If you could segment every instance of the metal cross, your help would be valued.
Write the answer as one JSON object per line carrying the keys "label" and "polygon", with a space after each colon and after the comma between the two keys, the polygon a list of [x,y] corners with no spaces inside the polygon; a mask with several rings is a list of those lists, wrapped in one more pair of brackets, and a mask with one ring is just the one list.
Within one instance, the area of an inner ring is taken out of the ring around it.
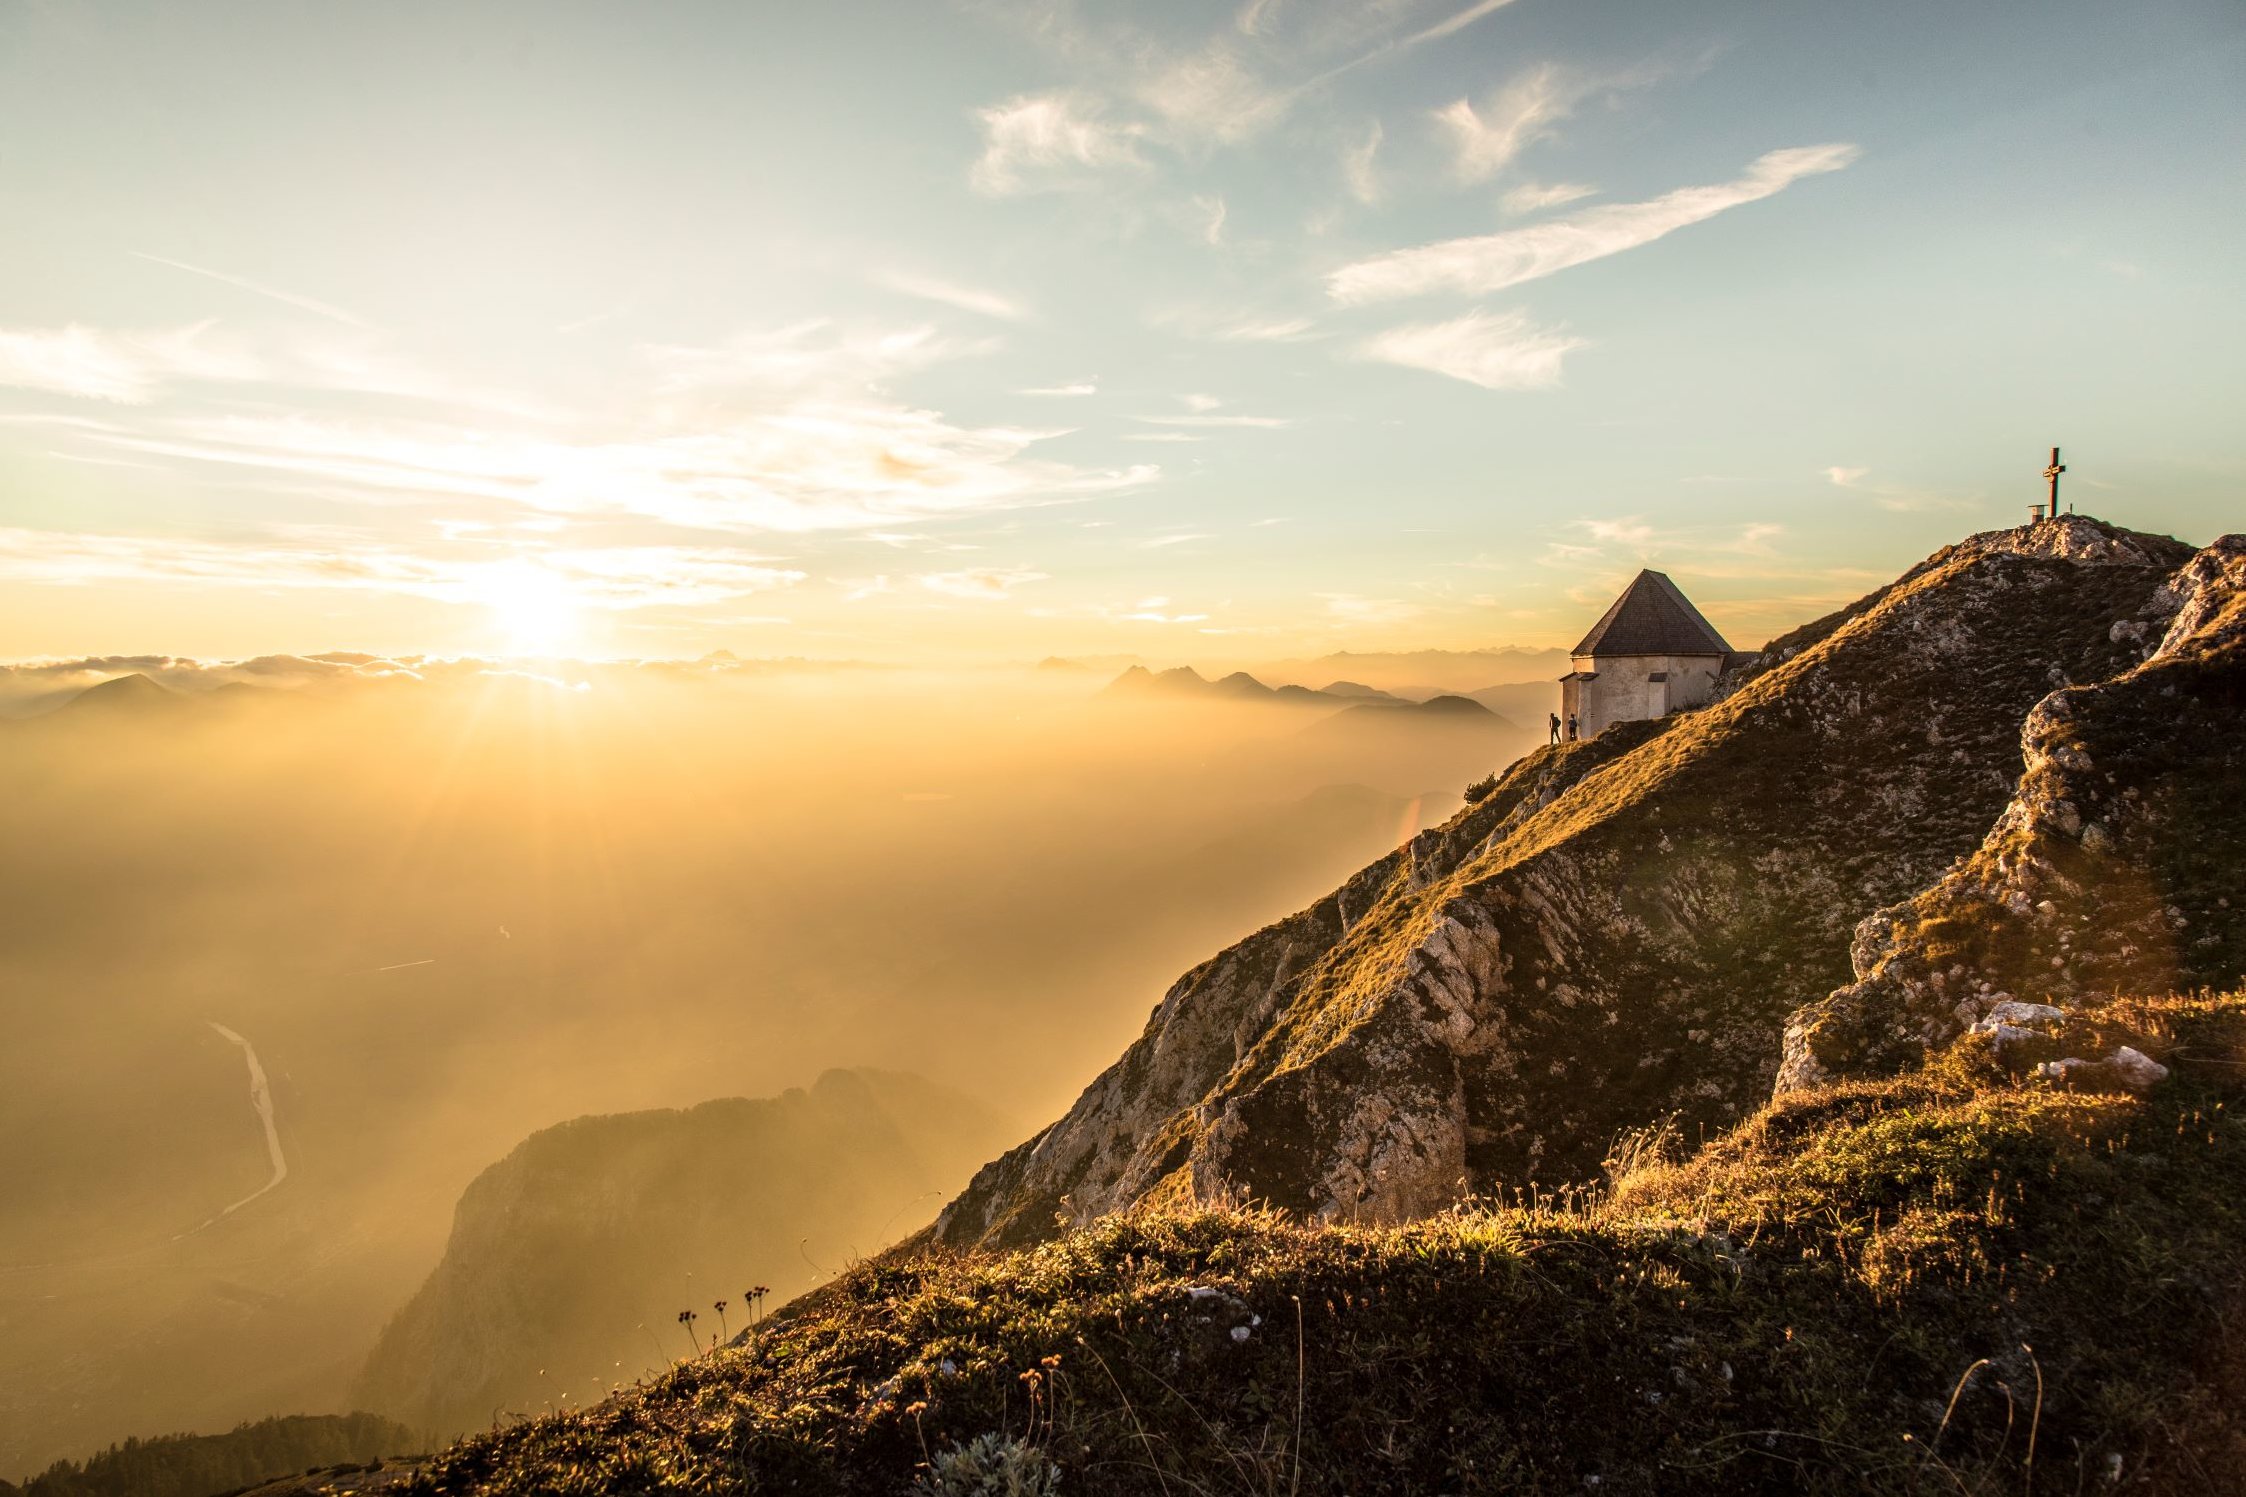
{"label": "metal cross", "polygon": [[2058,516],[2059,488],[2059,476],[2067,470],[2060,460],[2060,449],[2055,446],[2051,449],[2050,465],[2042,472],[2049,484],[2047,504],[2045,512],[2047,517],[2055,520]]}

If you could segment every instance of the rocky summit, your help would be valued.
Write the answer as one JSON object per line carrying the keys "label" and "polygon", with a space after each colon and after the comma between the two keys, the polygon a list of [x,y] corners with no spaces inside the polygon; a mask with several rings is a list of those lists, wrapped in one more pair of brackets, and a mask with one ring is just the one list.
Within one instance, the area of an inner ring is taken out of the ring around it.
{"label": "rocky summit", "polygon": [[2072,516],[1948,546],[1885,588],[1732,666],[1710,706],[1530,753],[1448,824],[1422,833],[1313,906],[1258,932],[1185,974],[1161,1000],[1140,1039],[1054,1125],[983,1169],[933,1227],[935,1241],[954,1246],[1019,1245],[1130,1206],[1256,1202],[1312,1221],[1377,1222],[1419,1218],[1476,1195],[1596,1179],[1617,1139],[1659,1126],[1691,1139],[1724,1130],[1784,1085],[1897,1066],[2008,1002],[2237,979],[2242,942],[2225,880],[2209,871],[2192,828],[2228,825],[2238,775],[2242,543],[2234,536],[2205,549]]}
{"label": "rocky summit", "polygon": [[2228,984],[2246,969],[2246,894],[2237,873],[2246,822],[2246,538],[2233,535],[2207,547],[2154,591],[2137,614],[2113,620],[2108,639],[2141,654],[2141,662],[2105,680],[2061,687],[2035,704],[2021,731],[2024,771],[2015,794],[1972,854],[1923,893],[1872,914],[1858,927],[1852,953],[1857,981],[1802,1009],[1785,1028],[1781,1085],[1807,1086],[1838,1076],[1894,1071],[1966,1027],[2010,1039],[2035,1007],[2073,1006],[2116,993],[2159,993]]}

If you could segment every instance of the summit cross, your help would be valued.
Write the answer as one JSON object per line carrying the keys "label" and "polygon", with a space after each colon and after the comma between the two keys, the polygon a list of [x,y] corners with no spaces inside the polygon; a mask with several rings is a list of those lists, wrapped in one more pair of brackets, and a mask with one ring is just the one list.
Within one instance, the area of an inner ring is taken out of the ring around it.
{"label": "summit cross", "polygon": [[2049,464],[2042,475],[2048,482],[2048,496],[2043,517],[2054,520],[2059,516],[2059,478],[2067,470],[2060,460],[2060,449],[2055,446],[2051,450]]}

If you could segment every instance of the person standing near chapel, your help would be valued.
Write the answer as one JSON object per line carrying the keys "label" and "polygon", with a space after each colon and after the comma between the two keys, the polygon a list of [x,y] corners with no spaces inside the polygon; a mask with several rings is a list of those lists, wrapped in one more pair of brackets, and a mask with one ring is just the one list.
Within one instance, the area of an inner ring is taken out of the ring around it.
{"label": "person standing near chapel", "polygon": [[1549,722],[1550,742],[1555,745],[1561,741],[1561,718],[1556,712],[1549,714]]}

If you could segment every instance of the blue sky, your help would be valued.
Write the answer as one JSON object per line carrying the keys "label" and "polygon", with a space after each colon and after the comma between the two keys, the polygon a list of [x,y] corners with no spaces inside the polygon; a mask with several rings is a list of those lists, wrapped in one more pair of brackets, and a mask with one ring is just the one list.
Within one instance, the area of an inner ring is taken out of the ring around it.
{"label": "blue sky", "polygon": [[1950,538],[2024,518],[2049,444],[2066,444],[2069,494],[2087,511],[2200,540],[2237,524],[2246,465],[2246,12],[2228,3],[1892,5],[1449,3],[1158,5],[0,4],[0,654],[534,649],[969,660],[1085,653],[1225,661],[1326,649],[1567,643],[1637,566],[1669,570],[1738,642],[1752,642],[1863,592]]}

